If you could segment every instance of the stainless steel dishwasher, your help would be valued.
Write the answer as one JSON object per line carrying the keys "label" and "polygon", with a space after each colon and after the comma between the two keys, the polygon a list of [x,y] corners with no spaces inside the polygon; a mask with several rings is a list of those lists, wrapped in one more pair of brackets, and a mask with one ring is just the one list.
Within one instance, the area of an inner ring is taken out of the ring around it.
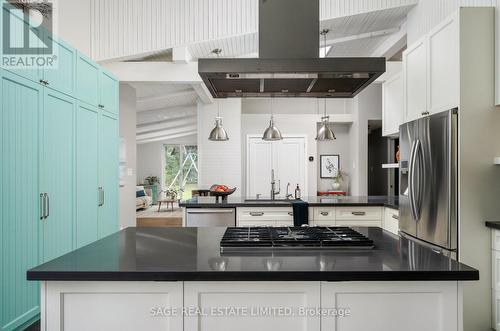
{"label": "stainless steel dishwasher", "polygon": [[235,208],[186,208],[186,226],[189,227],[232,227],[236,226]]}

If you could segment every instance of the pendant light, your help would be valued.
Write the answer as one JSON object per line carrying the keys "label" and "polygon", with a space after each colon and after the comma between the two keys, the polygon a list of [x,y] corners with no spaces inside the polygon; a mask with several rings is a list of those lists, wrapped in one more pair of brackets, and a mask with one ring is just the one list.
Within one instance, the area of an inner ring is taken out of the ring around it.
{"label": "pendant light", "polygon": [[270,102],[271,104],[271,116],[270,120],[269,127],[267,127],[263,135],[262,140],[267,141],[273,141],[282,140],[283,138],[281,133],[279,129],[274,125],[273,108],[273,100],[272,98]]}
{"label": "pendant light", "polygon": [[220,115],[220,101],[217,100],[217,116],[215,119],[215,126],[210,133],[209,138],[207,138],[211,141],[228,141],[229,139],[228,135],[224,128],[223,127],[222,122],[222,118]]}
{"label": "pendant light", "polygon": [[[321,117],[322,123],[317,133],[317,135],[316,140],[321,141],[331,141],[336,139],[336,138],[332,130],[328,127],[329,121],[329,116],[327,116],[326,111],[326,99],[324,99],[324,115]],[[319,102],[318,104],[318,109],[319,107]]]}

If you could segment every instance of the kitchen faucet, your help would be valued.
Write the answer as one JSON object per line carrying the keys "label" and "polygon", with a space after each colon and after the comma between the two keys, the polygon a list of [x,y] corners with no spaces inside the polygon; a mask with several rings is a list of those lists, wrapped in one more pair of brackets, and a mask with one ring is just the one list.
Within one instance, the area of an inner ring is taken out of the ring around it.
{"label": "kitchen faucet", "polygon": [[276,195],[279,195],[280,193],[280,180],[278,180],[278,189],[276,192],[276,183],[274,175],[274,169],[272,169],[271,172],[271,196],[270,194],[271,200],[275,200],[276,199]]}
{"label": "kitchen faucet", "polygon": [[290,192],[289,194],[289,188],[291,184],[289,183],[288,182],[286,189],[286,198],[287,200],[293,198],[293,196]]}

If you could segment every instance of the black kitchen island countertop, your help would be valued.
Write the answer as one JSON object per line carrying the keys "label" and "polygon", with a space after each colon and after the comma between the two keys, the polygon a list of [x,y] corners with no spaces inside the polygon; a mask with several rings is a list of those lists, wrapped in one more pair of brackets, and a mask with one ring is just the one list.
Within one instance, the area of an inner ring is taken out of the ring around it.
{"label": "black kitchen island countertop", "polygon": [[[384,206],[396,209],[399,207],[398,201],[398,197],[380,196],[319,196],[315,197],[305,197],[300,200],[307,202],[311,207],[320,206]],[[263,199],[258,200],[246,197],[235,197],[229,196],[227,200],[220,202],[216,202],[215,197],[208,196],[210,197],[197,197],[180,202],[180,207],[197,208],[219,208],[242,207],[284,206],[290,205],[293,200],[276,200],[272,201]]]}
{"label": "black kitchen island countertop", "polygon": [[126,229],[27,271],[28,280],[61,281],[420,281],[451,280],[479,280],[479,271],[437,253],[426,247],[404,238],[399,238],[379,228],[371,227],[354,228],[374,241],[375,248],[367,250],[359,249],[330,251],[293,249],[285,251],[242,252],[220,253],[219,241],[226,230],[222,227],[188,228],[131,228]]}

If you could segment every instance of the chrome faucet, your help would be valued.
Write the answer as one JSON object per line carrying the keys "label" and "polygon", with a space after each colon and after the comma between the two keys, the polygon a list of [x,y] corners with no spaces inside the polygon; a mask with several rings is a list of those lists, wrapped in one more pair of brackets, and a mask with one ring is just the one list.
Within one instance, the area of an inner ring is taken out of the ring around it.
{"label": "chrome faucet", "polygon": [[286,198],[287,200],[293,198],[293,194],[289,193],[289,188],[291,184],[289,183],[288,182],[286,189]]}
{"label": "chrome faucet", "polygon": [[279,195],[280,193],[280,180],[278,180],[278,189],[276,192],[276,183],[274,175],[274,169],[272,169],[271,172],[271,195],[270,193],[271,200],[275,200],[276,199],[276,195]]}

